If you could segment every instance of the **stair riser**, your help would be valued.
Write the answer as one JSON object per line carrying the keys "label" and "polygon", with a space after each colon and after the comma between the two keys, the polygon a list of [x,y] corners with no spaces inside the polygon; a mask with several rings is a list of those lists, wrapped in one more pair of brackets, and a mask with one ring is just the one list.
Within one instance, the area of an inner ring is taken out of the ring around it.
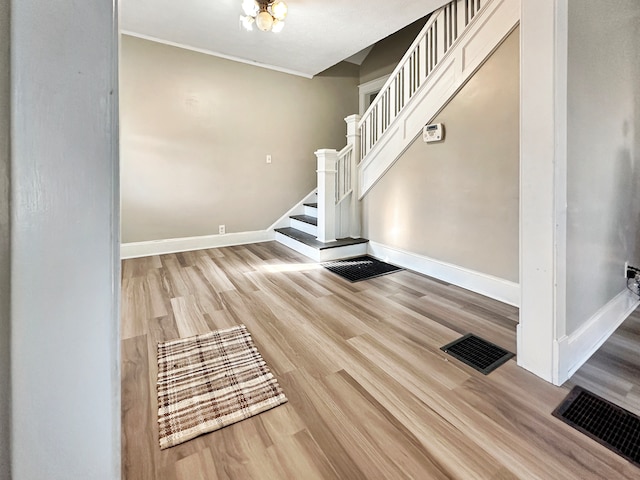
{"label": "stair riser", "polygon": [[367,244],[365,243],[340,247],[318,250],[308,246],[288,236],[276,232],[275,239],[280,243],[317,262],[323,262],[363,255],[367,254]]}
{"label": "stair riser", "polygon": [[280,243],[315,261],[320,261],[320,251],[302,243],[290,237],[277,232],[276,232],[275,236],[275,240]]}
{"label": "stair riser", "polygon": [[294,219],[290,219],[290,225],[291,227],[309,234],[317,237],[318,227],[304,222],[302,222]]}
{"label": "stair riser", "polygon": [[304,214],[316,218],[318,217],[317,208],[314,207],[304,206]]}
{"label": "stair riser", "polygon": [[366,242],[361,244],[351,245],[342,247],[338,247],[329,249],[320,250],[320,259],[319,261],[323,262],[347,258],[363,255],[367,254],[367,246]]}

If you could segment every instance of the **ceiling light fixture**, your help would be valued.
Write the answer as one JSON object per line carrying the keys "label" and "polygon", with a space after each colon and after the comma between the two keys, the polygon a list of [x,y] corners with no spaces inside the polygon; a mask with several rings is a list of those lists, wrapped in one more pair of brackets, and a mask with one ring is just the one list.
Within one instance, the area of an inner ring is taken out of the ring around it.
{"label": "ceiling light fixture", "polygon": [[281,0],[243,0],[242,4],[242,8],[245,15],[240,15],[240,20],[243,27],[247,30],[252,30],[254,22],[258,28],[263,31],[271,31],[278,34],[284,27],[284,20],[288,12],[288,8],[285,2]]}

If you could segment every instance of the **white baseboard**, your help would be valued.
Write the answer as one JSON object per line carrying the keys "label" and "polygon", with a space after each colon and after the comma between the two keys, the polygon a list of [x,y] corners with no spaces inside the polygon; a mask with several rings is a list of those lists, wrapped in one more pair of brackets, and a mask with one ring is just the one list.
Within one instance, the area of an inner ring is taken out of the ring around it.
{"label": "white baseboard", "polygon": [[519,306],[520,298],[520,285],[516,283],[427,257],[370,241],[368,245],[369,254],[377,258],[394,264],[435,278],[461,287],[514,306]]}
{"label": "white baseboard", "polygon": [[274,240],[274,234],[273,230],[233,233],[221,235],[215,235],[169,239],[153,241],[135,242],[122,244],[120,249],[121,259],[125,259],[189,251],[238,245],[263,242]]}
{"label": "white baseboard", "polygon": [[580,328],[575,332],[556,341],[554,347],[557,366],[553,381],[557,385],[561,385],[571,377],[600,347],[633,311],[640,305],[640,301],[632,293],[625,290],[612,299],[597,312]]}

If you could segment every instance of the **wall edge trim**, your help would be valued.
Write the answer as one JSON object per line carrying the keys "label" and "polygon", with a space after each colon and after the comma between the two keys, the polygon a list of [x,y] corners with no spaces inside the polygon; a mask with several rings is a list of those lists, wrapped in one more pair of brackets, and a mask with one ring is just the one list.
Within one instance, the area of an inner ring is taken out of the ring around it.
{"label": "wall edge trim", "polygon": [[597,311],[594,315],[577,330],[569,335],[565,335],[554,342],[557,350],[556,360],[557,364],[553,383],[560,386],[571,377],[602,345],[640,304],[639,300],[630,292],[625,289]]}

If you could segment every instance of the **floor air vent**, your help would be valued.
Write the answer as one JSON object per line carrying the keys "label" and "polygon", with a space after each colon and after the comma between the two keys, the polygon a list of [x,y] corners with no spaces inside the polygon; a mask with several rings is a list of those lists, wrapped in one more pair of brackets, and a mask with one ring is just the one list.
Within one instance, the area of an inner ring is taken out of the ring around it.
{"label": "floor air vent", "polygon": [[634,464],[640,467],[640,417],[580,387],[576,386],[553,413],[553,415]]}
{"label": "floor air vent", "polygon": [[442,347],[440,349],[477,370],[486,375],[507,361],[514,356],[514,354],[500,347],[472,334],[467,334],[459,339]]}
{"label": "floor air vent", "polygon": [[372,257],[365,256],[360,257],[323,263],[322,265],[329,270],[352,282],[366,280],[397,271],[402,269],[393,265],[380,261]]}

